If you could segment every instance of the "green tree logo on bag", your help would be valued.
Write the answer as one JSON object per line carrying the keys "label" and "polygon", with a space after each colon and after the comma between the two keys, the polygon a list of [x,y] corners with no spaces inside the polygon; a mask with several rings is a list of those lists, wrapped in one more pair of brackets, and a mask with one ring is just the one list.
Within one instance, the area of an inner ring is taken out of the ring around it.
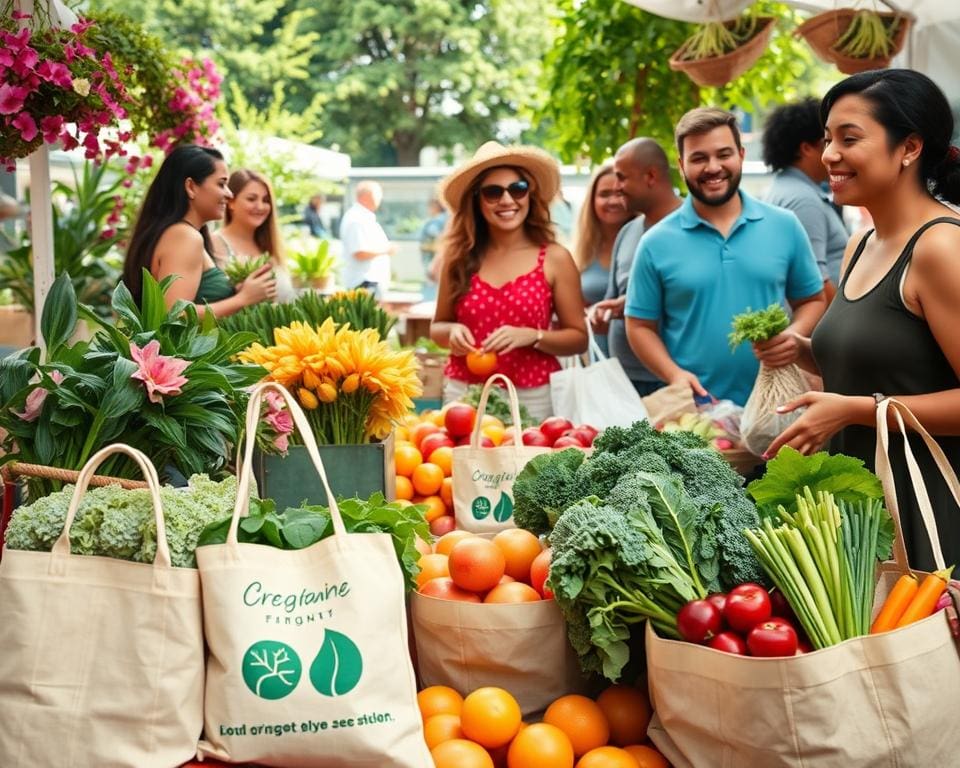
{"label": "green tree logo on bag", "polygon": [[484,520],[490,515],[491,509],[490,501],[486,497],[480,496],[473,501],[471,505],[471,509],[473,516],[476,520]]}
{"label": "green tree logo on bag", "polygon": [[346,635],[326,628],[322,646],[310,669],[310,680],[317,691],[323,695],[332,697],[344,695],[354,689],[361,679],[363,665],[361,654],[355,643]]}
{"label": "green tree logo on bag", "polygon": [[244,654],[241,671],[245,684],[258,697],[269,700],[281,699],[292,692],[301,678],[302,664],[298,655],[290,646],[278,641],[263,640],[255,643]]}

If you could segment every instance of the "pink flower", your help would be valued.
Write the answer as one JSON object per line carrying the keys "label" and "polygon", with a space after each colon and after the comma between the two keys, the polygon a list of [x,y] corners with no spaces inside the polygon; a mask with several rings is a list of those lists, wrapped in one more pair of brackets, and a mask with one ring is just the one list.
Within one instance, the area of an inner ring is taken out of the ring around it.
{"label": "pink flower", "polygon": [[28,112],[24,111],[19,114],[11,121],[11,125],[17,128],[20,132],[22,140],[27,143],[33,141],[38,134],[38,130],[35,122],[33,118]]}
{"label": "pink flower", "polygon": [[140,367],[130,377],[142,381],[146,386],[149,400],[154,403],[162,403],[162,395],[176,395],[181,393],[181,388],[189,380],[180,374],[190,365],[189,361],[159,354],[160,346],[158,340],[152,340],[142,350],[132,341],[130,345],[131,358]]}
{"label": "pink flower", "polygon": [[[42,387],[35,387],[27,397],[25,403],[25,410],[22,412],[13,412],[17,417],[26,422],[33,422],[38,418],[42,410],[43,405],[49,393],[48,390]],[[51,371],[50,378],[57,384],[62,383],[64,376],[58,371]]]}
{"label": "pink flower", "polygon": [[58,115],[44,117],[41,119],[40,128],[43,134],[44,141],[51,144],[56,142],[63,131],[64,121],[63,117]]}
{"label": "pink flower", "polygon": [[285,454],[288,452],[289,444],[289,439],[287,435],[278,435],[273,442],[275,448],[283,454]]}
{"label": "pink flower", "polygon": [[8,83],[5,83],[0,86],[0,114],[14,114],[19,112],[23,109],[24,101],[29,94],[28,89],[21,87],[13,86]]}
{"label": "pink flower", "polygon": [[268,412],[272,413],[284,410],[285,406],[285,400],[280,394],[273,390],[268,390],[264,396],[267,404]]}
{"label": "pink flower", "polygon": [[33,72],[35,67],[39,60],[38,54],[36,50],[30,47],[26,47],[20,53],[12,67],[15,73],[22,78]]}
{"label": "pink flower", "polygon": [[53,83],[58,86],[66,89],[72,87],[73,81],[69,68],[61,63],[48,60],[44,60],[36,69],[36,73],[42,80]]}
{"label": "pink flower", "polygon": [[264,417],[264,421],[269,424],[278,435],[289,435],[293,430],[294,425],[292,417],[288,411],[284,411],[270,412]]}

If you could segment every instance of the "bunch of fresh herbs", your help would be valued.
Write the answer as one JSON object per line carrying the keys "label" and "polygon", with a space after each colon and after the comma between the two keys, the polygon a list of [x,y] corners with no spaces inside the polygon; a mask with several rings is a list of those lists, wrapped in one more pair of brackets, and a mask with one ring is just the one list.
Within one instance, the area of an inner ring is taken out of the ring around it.
{"label": "bunch of fresh herbs", "polygon": [[753,343],[766,341],[774,337],[783,331],[789,326],[790,320],[782,305],[778,304],[772,304],[763,310],[752,311],[748,308],[747,312],[735,316],[732,320],[732,331],[728,337],[731,348],[735,349],[745,342]]}

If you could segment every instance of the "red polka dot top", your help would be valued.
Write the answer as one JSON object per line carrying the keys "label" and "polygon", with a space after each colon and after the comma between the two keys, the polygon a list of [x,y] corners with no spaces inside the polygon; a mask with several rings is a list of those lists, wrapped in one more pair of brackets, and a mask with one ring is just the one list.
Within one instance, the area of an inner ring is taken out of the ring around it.
{"label": "red polka dot top", "polygon": [[[471,276],[469,291],[460,299],[456,308],[456,321],[468,327],[479,344],[498,328],[504,325],[542,329],[550,329],[554,310],[552,292],[543,272],[547,246],[541,245],[535,268],[500,287],[494,287],[475,274]],[[556,357],[529,346],[498,355],[497,371],[509,377],[519,388],[533,388],[549,384],[550,374],[561,367]],[[485,378],[476,376],[467,369],[464,356],[451,355],[444,374],[452,379],[470,383],[481,383]]]}

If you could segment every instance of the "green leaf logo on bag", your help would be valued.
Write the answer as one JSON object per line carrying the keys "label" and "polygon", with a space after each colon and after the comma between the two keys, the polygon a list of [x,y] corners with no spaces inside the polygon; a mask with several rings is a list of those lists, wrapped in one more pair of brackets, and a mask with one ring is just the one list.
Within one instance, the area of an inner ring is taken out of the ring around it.
{"label": "green leaf logo on bag", "polygon": [[514,505],[508,493],[502,492],[499,500],[493,509],[493,517],[498,522],[506,522],[512,517]]}
{"label": "green leaf logo on bag", "polygon": [[310,680],[318,692],[326,696],[341,696],[353,690],[360,681],[363,666],[361,654],[354,642],[344,634],[326,628],[322,646],[310,669]]}
{"label": "green leaf logo on bag", "polygon": [[480,496],[473,501],[471,505],[471,509],[473,516],[476,520],[483,520],[489,516],[491,511],[491,506],[490,502],[486,497]]}
{"label": "green leaf logo on bag", "polygon": [[269,700],[281,699],[292,692],[301,678],[302,664],[298,655],[290,646],[278,641],[263,640],[253,644],[244,655],[241,671],[245,684],[258,697]]}

